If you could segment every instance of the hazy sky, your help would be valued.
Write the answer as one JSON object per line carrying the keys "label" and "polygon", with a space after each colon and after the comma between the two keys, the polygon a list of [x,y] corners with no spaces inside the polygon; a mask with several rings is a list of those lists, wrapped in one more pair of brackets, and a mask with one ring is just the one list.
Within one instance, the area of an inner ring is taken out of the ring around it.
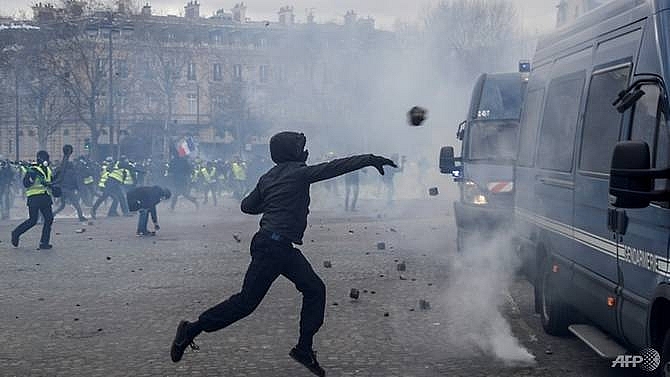
{"label": "hazy sky", "polygon": [[[379,28],[390,29],[396,19],[410,22],[415,21],[426,13],[426,9],[438,3],[439,0],[289,0],[250,0],[244,1],[248,9],[248,16],[255,20],[267,20],[274,21],[278,19],[277,12],[281,6],[290,5],[294,7],[296,17],[299,22],[304,22],[307,9],[313,8],[318,23],[332,21],[342,23],[342,17],[347,10],[352,9],[359,15],[363,17],[370,16],[376,19]],[[513,0],[524,20],[524,24],[532,31],[536,29],[543,30],[554,26],[557,0]],[[0,0],[0,15],[17,15],[22,9],[32,18],[32,11],[29,6],[39,0]],[[155,14],[180,14],[187,0],[154,0],[149,2],[152,6]],[[226,1],[200,0],[201,6],[201,16],[209,16],[217,9],[223,8],[228,11],[239,1],[224,0]],[[51,0],[56,4],[60,2]]]}

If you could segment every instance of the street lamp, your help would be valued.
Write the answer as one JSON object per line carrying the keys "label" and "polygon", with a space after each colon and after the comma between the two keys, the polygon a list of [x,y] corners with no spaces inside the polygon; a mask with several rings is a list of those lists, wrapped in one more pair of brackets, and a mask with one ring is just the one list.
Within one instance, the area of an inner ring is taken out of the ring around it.
{"label": "street lamp", "polygon": [[120,122],[116,131],[116,145],[114,145],[114,136],[115,132],[114,121],[114,86],[113,73],[114,69],[113,58],[113,34],[116,33],[120,34],[122,30],[132,30],[132,26],[121,22],[114,18],[114,11],[108,11],[104,18],[99,20],[92,31],[96,33],[103,31],[107,32],[108,42],[109,47],[108,50],[108,99],[106,121],[109,131],[109,142],[110,148],[117,158],[120,156]]}
{"label": "street lamp", "polygon": [[20,160],[20,147],[19,142],[20,120],[20,87],[19,85],[20,81],[19,74],[20,70],[19,65],[19,52],[24,49],[22,45],[15,44],[1,49],[2,53],[14,52],[13,65],[14,75],[15,83],[14,81],[15,107],[15,131],[14,129],[15,137],[14,143],[15,145],[15,160],[18,161]]}

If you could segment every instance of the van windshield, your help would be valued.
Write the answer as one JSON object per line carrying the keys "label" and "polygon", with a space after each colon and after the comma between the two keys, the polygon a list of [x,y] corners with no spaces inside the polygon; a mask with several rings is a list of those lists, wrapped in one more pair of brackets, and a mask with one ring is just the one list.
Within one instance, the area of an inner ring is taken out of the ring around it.
{"label": "van windshield", "polygon": [[473,116],[474,119],[498,120],[507,119],[519,119],[520,117],[525,87],[525,83],[518,74],[510,75],[507,74],[503,76],[489,76],[486,80],[483,86],[477,111]]}
{"label": "van windshield", "polygon": [[494,163],[506,163],[513,162],[516,158],[516,152],[518,136],[518,122],[480,122],[474,121],[470,123],[467,157],[470,160],[490,160]]}

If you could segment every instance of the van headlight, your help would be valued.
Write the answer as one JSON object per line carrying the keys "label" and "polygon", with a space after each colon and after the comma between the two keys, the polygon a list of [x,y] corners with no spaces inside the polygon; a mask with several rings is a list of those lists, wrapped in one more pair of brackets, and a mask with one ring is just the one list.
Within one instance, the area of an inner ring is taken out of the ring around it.
{"label": "van headlight", "polygon": [[488,201],[485,194],[474,181],[465,181],[463,188],[463,199],[465,202],[477,205],[487,205]]}

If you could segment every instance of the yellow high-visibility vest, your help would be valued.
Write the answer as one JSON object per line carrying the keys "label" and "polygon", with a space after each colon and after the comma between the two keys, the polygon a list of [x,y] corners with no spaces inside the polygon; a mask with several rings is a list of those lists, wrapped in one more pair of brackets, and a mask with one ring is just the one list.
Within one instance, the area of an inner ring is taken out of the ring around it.
{"label": "yellow high-visibility vest", "polygon": [[212,183],[216,182],[217,176],[216,177],[217,170],[215,166],[212,166],[210,170],[208,172],[209,177],[208,181],[211,183]]}
{"label": "yellow high-visibility vest", "polygon": [[242,163],[233,162],[231,165],[232,172],[235,179],[238,180],[246,180],[246,172],[244,167]]}
{"label": "yellow high-visibility vest", "polygon": [[125,178],[123,183],[126,185],[130,185],[134,184],[134,177],[130,169],[121,169],[123,170],[124,178]]}
{"label": "yellow high-visibility vest", "polygon": [[37,171],[38,175],[32,185],[26,189],[26,196],[29,197],[46,193],[51,195],[50,191],[46,185],[52,182],[52,172],[49,167],[45,167],[38,165],[32,165],[31,170]]}
{"label": "yellow high-visibility vest", "polygon": [[104,188],[109,175],[108,167],[107,165],[103,165],[102,168],[99,181],[98,183],[98,187],[103,188]]}
{"label": "yellow high-visibility vest", "polygon": [[120,183],[124,183],[125,179],[124,178],[124,170],[126,170],[119,167],[119,163],[117,162],[112,169],[108,177],[116,180]]}

